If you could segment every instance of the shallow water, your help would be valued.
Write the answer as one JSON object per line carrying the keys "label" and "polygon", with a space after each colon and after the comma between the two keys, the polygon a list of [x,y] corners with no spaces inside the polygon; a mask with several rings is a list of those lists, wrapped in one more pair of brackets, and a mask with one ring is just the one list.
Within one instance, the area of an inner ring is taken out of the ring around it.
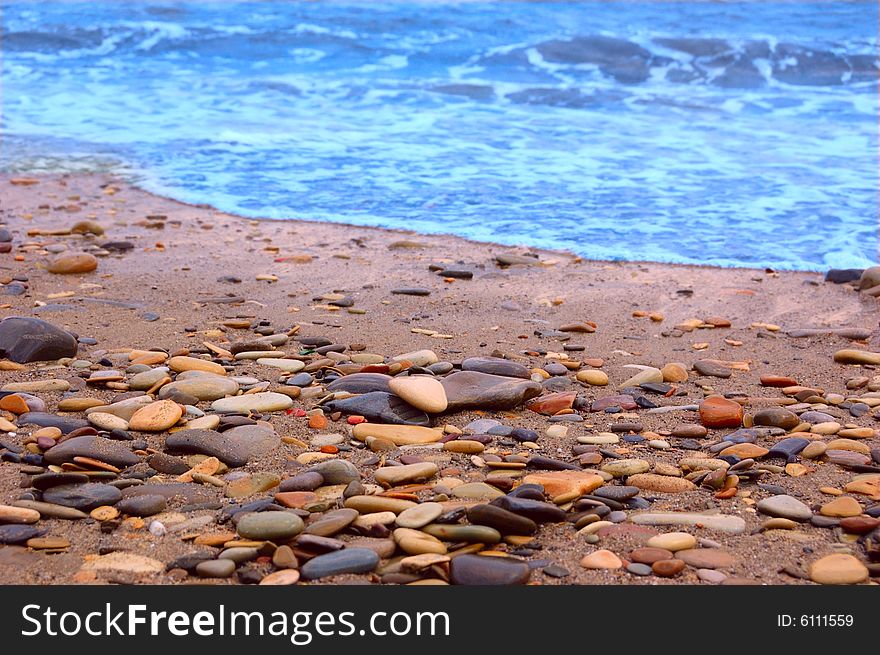
{"label": "shallow water", "polygon": [[587,257],[813,270],[871,265],[878,255],[877,3],[872,2],[615,2],[375,3],[307,2],[6,2],[2,25],[3,136],[0,166],[8,170],[116,170],[158,193],[248,216],[315,219],[458,234],[481,240],[571,249]]}

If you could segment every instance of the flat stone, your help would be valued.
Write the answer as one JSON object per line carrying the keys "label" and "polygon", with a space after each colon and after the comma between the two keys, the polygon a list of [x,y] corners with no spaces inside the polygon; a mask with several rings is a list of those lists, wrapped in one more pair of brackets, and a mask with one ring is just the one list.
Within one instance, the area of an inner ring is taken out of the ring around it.
{"label": "flat stone", "polygon": [[222,434],[228,442],[241,448],[247,455],[248,459],[269,454],[281,445],[281,439],[271,426],[260,424],[256,425],[244,425],[225,430]]}
{"label": "flat stone", "polygon": [[224,558],[222,559],[200,561],[195,567],[195,571],[198,576],[204,578],[228,578],[234,574],[236,567],[236,562],[231,559]]}
{"label": "flat stone", "polygon": [[786,430],[790,430],[797,426],[801,421],[795,413],[783,408],[771,407],[762,409],[755,413],[753,420],[755,425],[777,427]]}
{"label": "flat stone", "polygon": [[163,495],[155,494],[148,494],[121,499],[116,505],[116,508],[119,512],[133,516],[143,517],[155,515],[165,511],[167,505],[167,501]]}
{"label": "flat stone", "polygon": [[172,433],[166,439],[165,448],[173,452],[196,453],[215,457],[229,466],[236,467],[244,466],[248,460],[248,450],[238,441],[234,441],[227,438],[221,433],[210,430],[199,430],[182,430]]}
{"label": "flat stone", "polygon": [[300,360],[284,358],[260,358],[256,360],[257,364],[274,368],[278,368],[287,373],[296,373],[305,368],[306,363]]}
{"label": "flat stone", "polygon": [[840,496],[822,505],[820,509],[820,514],[824,516],[840,518],[853,517],[861,515],[863,511],[861,505],[856,499],[849,496]]}
{"label": "flat stone", "polygon": [[327,386],[327,391],[332,392],[341,392],[343,391],[356,394],[364,394],[377,391],[390,392],[390,382],[393,378],[388,375],[380,373],[356,373],[336,379]]}
{"label": "flat stone", "polygon": [[244,498],[273,489],[279,485],[281,479],[277,475],[265,472],[258,472],[251,475],[231,481],[226,487],[225,492],[225,496],[229,498]]}
{"label": "flat stone", "polygon": [[708,569],[729,568],[735,565],[737,561],[736,557],[724,550],[719,548],[697,548],[693,549],[681,550],[675,553],[675,558],[683,561],[688,565],[700,569]]}
{"label": "flat stone", "polygon": [[836,351],[833,358],[835,362],[843,364],[857,364],[880,365],[880,353],[850,349],[845,349]]}
{"label": "flat stone", "polygon": [[70,507],[83,511],[88,511],[103,505],[113,505],[120,501],[122,497],[120,490],[114,486],[98,483],[85,483],[54,486],[44,491],[43,496],[44,502]]}
{"label": "flat stone", "polygon": [[481,504],[471,507],[467,511],[467,517],[469,522],[475,525],[485,525],[493,528],[503,535],[531,535],[537,531],[537,524],[530,519],[494,505]]}
{"label": "flat stone", "polygon": [[492,375],[475,371],[460,371],[449,375],[441,379],[448,401],[447,412],[456,412],[468,409],[499,410],[512,409],[537,396],[542,392],[542,386],[538,383],[530,380]]}
{"label": "flat stone", "polygon": [[52,258],[47,264],[46,269],[49,273],[58,274],[78,274],[87,273],[96,270],[98,266],[98,261],[93,255],[86,253],[65,253]]}
{"label": "flat stone", "polygon": [[236,527],[238,534],[247,539],[262,540],[280,540],[292,538],[304,530],[304,524],[301,518],[292,512],[280,511],[268,511],[266,512],[254,512],[244,514],[238,521]]}
{"label": "flat stone", "polygon": [[547,416],[551,416],[563,410],[571,408],[577,396],[577,392],[560,392],[541,396],[532,401],[527,404],[527,408],[531,411]]}
{"label": "flat stone", "polygon": [[165,572],[165,564],[159,560],[129,552],[115,551],[108,554],[99,556],[88,560],[82,565],[81,570],[87,571],[128,574],[138,576],[148,576]]}
{"label": "flat stone", "polygon": [[776,495],[763,499],[757,503],[757,508],[759,512],[775,517],[784,518],[802,522],[810,520],[813,515],[809,507],[792,496],[781,494],[783,495]]}
{"label": "flat stone", "polygon": [[360,495],[347,498],[344,503],[345,507],[357,510],[360,514],[367,514],[388,511],[399,514],[405,510],[417,505],[415,502],[407,500],[395,498],[379,496]]}
{"label": "flat stone", "polygon": [[497,487],[481,482],[475,482],[471,483],[466,483],[455,487],[452,491],[452,495],[457,498],[470,499],[475,500],[496,498],[504,495]]}
{"label": "flat stone", "polygon": [[433,350],[424,349],[398,355],[392,358],[392,362],[409,362],[412,366],[426,367],[436,363],[440,360]]}
{"label": "flat stone", "polygon": [[221,376],[226,376],[226,369],[221,365],[211,361],[193,357],[183,356],[170,357],[165,364],[173,371],[180,373],[190,371],[202,371]]}
{"label": "flat stone", "polygon": [[180,393],[195,397],[200,401],[212,401],[237,394],[240,385],[235,380],[228,377],[209,375],[205,375],[172,382],[163,386],[159,391],[158,398],[165,399],[176,393]]}
{"label": "flat stone", "polygon": [[647,473],[643,473],[630,476],[627,480],[628,484],[643,490],[665,493],[681,493],[694,490],[697,488],[695,484],[685,478]]}
{"label": "flat stone", "polygon": [[670,526],[701,526],[712,530],[716,530],[730,534],[741,534],[745,532],[746,526],[745,520],[738,516],[719,514],[707,514],[684,512],[663,512],[659,513],[651,512],[630,515],[630,520],[637,525]]}
{"label": "flat stone", "polygon": [[608,385],[609,381],[608,375],[603,371],[596,369],[588,369],[586,370],[580,371],[576,374],[576,378],[579,382],[583,382],[592,386],[604,386]]}
{"label": "flat stone", "polygon": [[108,431],[117,430],[127,430],[130,424],[124,419],[109,413],[101,412],[93,412],[88,414],[88,422],[99,429]]}
{"label": "flat stone", "polygon": [[36,523],[40,518],[40,513],[33,509],[4,505],[0,505],[0,524],[29,524]]}
{"label": "flat stone", "polygon": [[407,425],[430,426],[430,418],[425,412],[411,405],[401,398],[388,392],[375,391],[343,399],[330,401],[324,405],[331,412],[339,411],[344,414],[362,416],[369,421],[394,425]]}
{"label": "flat stone", "polygon": [[696,538],[691,534],[683,532],[672,532],[668,533],[660,534],[650,538],[646,543],[647,547],[664,549],[674,553],[683,550],[692,549],[696,546],[697,542]]}
{"label": "flat stone", "polygon": [[412,464],[399,466],[388,466],[377,469],[374,474],[375,480],[379,483],[390,487],[413,482],[422,482],[428,480],[438,473],[439,469],[432,461]]}
{"label": "flat stone", "polygon": [[853,555],[838,553],[823,557],[810,565],[809,574],[812,581],[821,584],[856,584],[866,581],[869,575],[867,567]]}
{"label": "flat stone", "polygon": [[361,423],[353,427],[352,434],[354,438],[363,441],[370,437],[377,437],[391,442],[396,445],[414,445],[438,442],[443,436],[443,430],[420,426],[398,425],[387,425],[372,423]]}
{"label": "flat stone", "polygon": [[463,360],[461,367],[463,371],[475,371],[496,376],[513,377],[529,379],[531,375],[530,369],[526,366],[520,363],[501,358],[491,357],[471,357]]}
{"label": "flat stone", "polygon": [[429,413],[443,413],[447,408],[448,403],[444,387],[436,378],[427,376],[408,376],[395,378],[388,383],[392,392],[417,409]]}
{"label": "flat stone", "polygon": [[143,407],[136,411],[129,422],[129,429],[137,431],[150,432],[159,432],[167,430],[175,425],[183,415],[183,408],[172,400],[160,400]]}
{"label": "flat stone", "polygon": [[40,361],[49,361],[76,356],[78,345],[76,340],[70,333],[47,322],[36,318],[12,316],[0,321],[0,358],[6,358],[18,363],[26,363]]}
{"label": "flat stone", "polygon": [[415,529],[421,528],[429,524],[441,515],[444,511],[443,507],[440,503],[432,502],[425,502],[405,510],[396,516],[396,524],[400,527]]}
{"label": "flat stone", "polygon": [[140,457],[133,453],[125,442],[87,435],[68,439],[54,446],[44,453],[44,459],[50,464],[59,465],[73,461],[73,457],[84,457],[100,461],[121,468],[131,466],[141,461]]}
{"label": "flat stone", "polygon": [[468,554],[456,556],[450,563],[450,581],[456,585],[519,585],[526,584],[530,577],[531,570],[528,563],[510,558],[492,557]]}
{"label": "flat stone", "polygon": [[[358,470],[351,462],[340,459],[336,459],[319,463],[309,468],[306,474],[311,473],[318,473],[322,478],[322,484],[331,485],[346,485],[352,482],[360,480],[360,474]],[[282,490],[288,490],[282,482]]]}
{"label": "flat stone", "polygon": [[650,565],[658,561],[669,559],[673,558],[673,552],[664,548],[652,547],[643,547],[632,550],[630,557],[634,562]]}
{"label": "flat stone", "polygon": [[622,568],[623,564],[622,560],[614,553],[606,549],[603,549],[592,552],[581,559],[580,564],[583,568],[588,569],[611,570]]}
{"label": "flat stone", "polygon": [[612,460],[602,466],[601,470],[615,477],[624,477],[646,472],[650,469],[650,463],[642,459],[619,459]]}
{"label": "flat stone", "polygon": [[256,412],[262,413],[266,412],[281,411],[289,408],[293,405],[293,401],[289,396],[275,392],[259,392],[251,394],[246,394],[215,400],[212,404],[212,410],[223,413]]}
{"label": "flat stone", "polygon": [[489,526],[456,524],[441,524],[433,523],[424,527],[423,531],[438,539],[449,542],[481,543],[486,544],[494,544],[500,542],[501,538],[501,534],[495,529]]}
{"label": "flat stone", "polygon": [[693,368],[699,375],[722,378],[727,378],[731,377],[732,373],[731,369],[716,363],[710,360],[699,360],[694,363]]}
{"label": "flat stone", "polygon": [[328,537],[332,536],[343,530],[353,523],[358,518],[359,514],[357,510],[350,508],[342,508],[322,514],[318,519],[309,523],[303,531],[307,534]]}
{"label": "flat stone", "polygon": [[360,548],[354,547],[320,555],[311,559],[302,566],[300,570],[303,580],[314,580],[341,574],[366,573],[373,571],[378,565],[380,560],[379,555],[373,550],[366,548]]}
{"label": "flat stone", "polygon": [[686,565],[683,561],[675,559],[669,560],[660,560],[652,565],[652,572],[659,577],[673,577],[681,573],[684,569]]}
{"label": "flat stone", "polygon": [[604,484],[604,478],[597,474],[584,471],[570,470],[564,470],[544,473],[532,473],[523,478],[523,483],[541,485],[548,496],[553,497],[572,494],[577,495],[588,494]]}
{"label": "flat stone", "polygon": [[33,525],[17,524],[0,525],[0,544],[12,545],[13,544],[22,544],[34,538],[42,536],[46,531]]}

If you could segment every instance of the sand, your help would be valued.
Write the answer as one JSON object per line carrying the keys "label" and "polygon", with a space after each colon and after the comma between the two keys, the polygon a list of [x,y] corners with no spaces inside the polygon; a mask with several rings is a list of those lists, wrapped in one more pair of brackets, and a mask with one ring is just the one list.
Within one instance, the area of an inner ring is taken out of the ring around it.
{"label": "sand", "polygon": [[[846,285],[825,284],[822,273],[729,269],[634,262],[589,262],[569,253],[474,242],[456,237],[315,222],[251,220],[158,197],[106,175],[38,176],[34,185],[11,184],[12,174],[0,176],[0,221],[14,234],[14,252],[0,255],[0,277],[27,276],[27,294],[0,296],[0,316],[35,315],[98,342],[79,349],[83,359],[95,351],[160,347],[170,351],[222,340],[204,336],[232,317],[266,320],[279,332],[300,325],[299,334],[325,336],[337,343],[366,345],[367,351],[392,355],[427,348],[453,363],[467,356],[501,354],[538,366],[543,359],[523,352],[561,352],[563,343],[535,334],[568,323],[590,321],[598,325],[595,334],[574,334],[569,342],[586,346],[574,359],[601,358],[612,383],[607,388],[571,386],[590,400],[607,395],[634,372],[624,364],[662,365],[675,361],[689,365],[701,358],[748,361],[750,370],[710,382],[715,392],[743,391],[751,396],[779,397],[779,391],[758,386],[761,374],[789,375],[806,385],[844,394],[847,379],[874,371],[832,363],[833,352],[848,346],[880,350],[877,302]],[[659,497],[653,509],[719,510],[744,517],[750,529],[736,537],[702,529],[698,534],[720,541],[739,561],[728,574],[762,583],[791,584],[803,581],[779,571],[784,565],[799,568],[832,549],[838,531],[808,527],[789,532],[752,535],[763,519],[743,495],[722,501],[703,490]],[[50,555],[0,547],[0,583],[69,583],[85,557],[102,549],[122,547],[167,561],[194,548],[172,537],[155,538],[142,529],[102,534],[95,523],[44,521],[52,534],[65,534],[73,543],[66,553]],[[624,555],[639,542],[628,536],[609,537],[597,547],[578,540],[571,525],[543,527],[536,556],[568,568],[572,575],[559,580],[538,573],[532,578],[544,584],[575,583],[681,584],[698,582],[692,569],[672,580],[580,569],[579,558],[600,546]],[[97,272],[80,275],[52,275],[45,270],[46,251],[26,244],[65,244],[72,250],[109,241],[131,241],[133,250],[101,258]],[[836,465],[812,463],[813,472],[797,479],[780,473],[764,477],[812,505],[830,500],[818,488],[844,485],[853,475]],[[562,440],[541,437],[541,454],[566,459],[577,435],[603,430],[621,418],[591,413]],[[872,330],[868,342],[853,342],[831,335],[794,339],[785,331],[805,327],[854,327]],[[287,475],[298,449],[287,445],[246,469]],[[656,432],[697,420],[694,412],[657,415],[638,414],[646,429]],[[690,452],[621,445],[617,449],[628,456],[675,463]],[[0,463],[0,503],[11,501],[21,492],[16,465]],[[278,433],[306,439],[313,433],[302,420],[276,413],[270,418]],[[63,229],[89,218],[107,230],[105,236],[50,236],[39,232]],[[673,327],[686,320],[714,316],[730,319],[733,327],[676,333]],[[522,409],[502,416],[503,422],[545,431],[548,419]],[[472,280],[444,280],[428,267],[436,263],[466,265],[476,273]],[[351,296],[361,314],[329,310],[321,296],[335,291]],[[537,254],[541,265],[501,267],[494,260],[499,254]],[[697,402],[705,396],[692,375],[676,405]],[[391,295],[391,288],[428,287],[429,297]],[[39,377],[29,372],[0,372],[2,383]],[[466,411],[446,419],[459,428],[479,415]],[[251,331],[226,329],[229,340],[243,340]],[[632,315],[639,311],[661,313],[662,322]],[[412,332],[416,327],[452,337],[438,338]],[[245,299],[237,304],[213,302],[230,295]],[[850,422],[876,428],[871,415]],[[730,233],[731,244],[748,241],[749,235]],[[109,399],[113,392],[89,388],[90,394]],[[275,380],[281,373],[263,369],[261,374]],[[356,463],[371,453],[358,452],[351,456]],[[277,276],[277,281],[257,281],[259,275]],[[151,446],[161,447],[160,437],[150,437]],[[52,405],[60,395],[42,394]],[[294,406],[308,409],[310,401],[297,401]],[[234,275],[240,283],[219,280]],[[331,429],[346,431],[344,421]],[[167,576],[153,582],[176,582]]]}

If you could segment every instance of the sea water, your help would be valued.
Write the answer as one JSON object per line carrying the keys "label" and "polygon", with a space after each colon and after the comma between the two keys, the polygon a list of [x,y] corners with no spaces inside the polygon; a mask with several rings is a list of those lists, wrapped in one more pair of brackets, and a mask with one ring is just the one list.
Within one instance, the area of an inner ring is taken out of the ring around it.
{"label": "sea water", "polygon": [[872,265],[878,256],[878,3],[868,2],[223,2],[6,2],[2,7],[2,168],[8,171],[113,170],[158,193],[252,217],[319,220],[457,234],[480,240],[571,250],[588,258],[814,270]]}

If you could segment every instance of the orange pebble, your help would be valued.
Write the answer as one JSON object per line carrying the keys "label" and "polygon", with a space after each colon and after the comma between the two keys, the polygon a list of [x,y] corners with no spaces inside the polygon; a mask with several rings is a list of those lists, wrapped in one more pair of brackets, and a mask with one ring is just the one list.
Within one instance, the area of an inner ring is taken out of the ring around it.
{"label": "orange pebble", "polygon": [[339,448],[334,445],[325,445],[320,448],[320,452],[330,454],[335,454],[339,452]]}
{"label": "orange pebble", "polygon": [[310,428],[317,429],[322,429],[326,428],[328,424],[328,420],[325,416],[318,414],[310,416],[308,424]]}

